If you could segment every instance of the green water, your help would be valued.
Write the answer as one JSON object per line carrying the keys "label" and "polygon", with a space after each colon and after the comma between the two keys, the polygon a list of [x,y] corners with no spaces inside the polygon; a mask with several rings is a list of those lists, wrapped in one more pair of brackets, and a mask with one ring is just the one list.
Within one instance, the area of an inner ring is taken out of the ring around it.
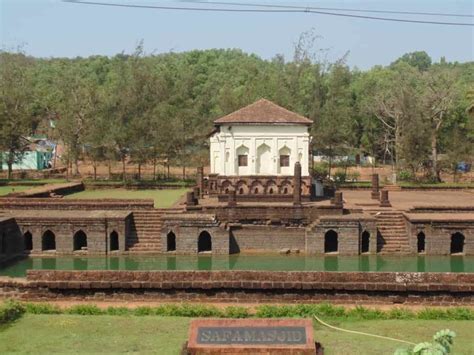
{"label": "green water", "polygon": [[174,256],[160,255],[158,256],[131,256],[109,257],[30,257],[19,260],[0,269],[0,276],[25,277],[27,269],[42,270],[260,270],[283,271],[343,271],[424,272],[474,272],[474,256],[404,256],[400,257],[375,255],[369,256],[297,256],[275,255],[241,255],[219,256]]}

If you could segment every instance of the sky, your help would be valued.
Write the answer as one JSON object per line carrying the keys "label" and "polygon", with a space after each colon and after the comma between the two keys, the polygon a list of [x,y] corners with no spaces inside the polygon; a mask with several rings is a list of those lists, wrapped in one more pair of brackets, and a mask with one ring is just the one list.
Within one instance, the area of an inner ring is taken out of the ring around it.
{"label": "sky", "polygon": [[[474,27],[429,25],[376,21],[302,13],[210,13],[147,9],[108,7],[66,3],[59,0],[0,0],[0,45],[5,51],[20,48],[29,55],[40,57],[70,57],[96,55],[114,55],[122,52],[131,53],[139,41],[143,40],[145,51],[149,53],[178,52],[196,49],[223,48],[238,48],[268,60],[278,54],[283,54],[288,61],[292,59],[295,44],[301,33],[312,29],[321,37],[317,47],[328,49],[328,59],[332,61],[341,57],[348,51],[347,63],[352,67],[367,69],[375,65],[387,65],[405,53],[424,49],[436,62],[443,56],[449,61],[474,61]],[[406,11],[444,12],[474,15],[474,0],[365,0],[325,1],[239,0],[248,3],[272,3],[311,6]],[[193,6],[175,1],[151,0],[95,0],[103,2],[177,6]],[[416,15],[408,18],[452,22],[474,22],[474,18],[429,17]],[[402,18],[403,15],[373,14],[371,15]]]}

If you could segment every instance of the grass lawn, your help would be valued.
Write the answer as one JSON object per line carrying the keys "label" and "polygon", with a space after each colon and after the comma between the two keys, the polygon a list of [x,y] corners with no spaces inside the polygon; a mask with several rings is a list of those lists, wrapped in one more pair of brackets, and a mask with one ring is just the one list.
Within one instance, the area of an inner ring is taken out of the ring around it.
{"label": "grass lawn", "polygon": [[[123,352],[156,353],[161,355],[178,354],[187,337],[190,318],[147,316],[122,316],[42,315],[26,314],[16,322],[0,330],[0,353],[37,353],[72,352],[91,353],[106,352],[110,353]],[[327,320],[330,324],[347,329],[355,330],[407,340],[416,343],[429,340],[436,331],[446,328],[456,331],[456,336],[453,354],[472,354],[474,350],[472,335],[474,331],[474,322],[469,321],[409,320]],[[381,339],[345,333],[327,328],[315,323],[315,339],[323,344],[326,354],[393,354],[395,350],[404,344]]]}
{"label": "grass lawn", "polygon": [[18,192],[26,190],[32,188],[32,186],[24,186],[20,185],[16,186],[10,185],[6,185],[8,186],[0,186],[0,196],[4,196],[12,192]]}
{"label": "grass lawn", "polygon": [[87,190],[65,196],[65,198],[74,199],[102,199],[106,198],[127,199],[154,199],[155,208],[163,208],[172,206],[188,189],[180,189],[160,190],[156,189],[144,190],[129,190],[121,188],[115,189],[107,189]]}

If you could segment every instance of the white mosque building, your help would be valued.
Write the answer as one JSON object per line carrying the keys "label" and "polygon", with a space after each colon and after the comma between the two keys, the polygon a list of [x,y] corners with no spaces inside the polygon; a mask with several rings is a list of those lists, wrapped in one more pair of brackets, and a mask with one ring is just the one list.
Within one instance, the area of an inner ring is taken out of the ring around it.
{"label": "white mosque building", "polygon": [[214,121],[215,129],[210,138],[210,182],[214,184],[214,190],[218,193],[224,193],[227,188],[235,188],[238,194],[289,194],[292,190],[291,182],[294,174],[294,166],[297,161],[301,164],[303,187],[308,189],[310,184],[309,169],[309,144],[310,140],[309,129],[313,122],[309,119],[277,105],[265,99],[261,99],[254,103]]}

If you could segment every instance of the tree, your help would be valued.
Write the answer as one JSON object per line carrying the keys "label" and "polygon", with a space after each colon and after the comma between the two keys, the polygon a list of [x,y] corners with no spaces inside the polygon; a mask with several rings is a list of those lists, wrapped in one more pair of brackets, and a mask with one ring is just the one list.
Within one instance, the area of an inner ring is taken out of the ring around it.
{"label": "tree", "polygon": [[430,56],[424,51],[417,51],[413,52],[407,53],[392,63],[392,66],[402,62],[406,63],[411,66],[416,68],[422,72],[428,70],[432,64],[432,60]]}
{"label": "tree", "polygon": [[367,114],[372,115],[378,119],[383,129],[383,138],[384,154],[390,155],[396,171],[400,169],[400,164],[403,159],[402,152],[402,138],[405,130],[409,130],[411,122],[418,119],[419,113],[420,81],[419,72],[405,63],[400,63],[390,69],[377,68],[371,72],[367,79],[364,104]]}
{"label": "tree", "polygon": [[58,117],[57,129],[66,147],[66,159],[67,165],[72,167],[71,173],[74,176],[79,174],[78,163],[82,147],[85,142],[84,138],[86,130],[87,123],[93,121],[98,115],[98,97],[97,92],[98,86],[95,77],[89,74],[86,64],[79,60],[77,62],[69,63],[65,61],[59,63],[58,68],[59,72],[55,78],[56,98],[55,107]]}
{"label": "tree", "polygon": [[[21,160],[28,143],[25,137],[31,133],[32,123],[32,101],[31,69],[33,65],[32,61],[22,53],[8,53],[1,51],[0,58],[0,155],[5,156],[8,167],[8,179],[12,178],[12,165]],[[0,156],[0,163],[3,159]]]}
{"label": "tree", "polygon": [[422,106],[422,113],[427,123],[427,127],[430,131],[431,149],[431,160],[432,176],[437,182],[441,182],[440,171],[438,168],[438,146],[439,136],[444,123],[449,119],[454,107],[454,101],[457,95],[455,84],[455,78],[453,72],[441,67],[433,67],[424,73],[422,81],[425,85],[423,92],[421,104]]}
{"label": "tree", "polygon": [[351,124],[351,99],[350,82],[351,78],[349,69],[342,60],[332,66],[328,78],[328,93],[321,114],[320,118],[316,123],[314,134],[315,144],[323,154],[329,157],[328,177],[331,177],[332,164],[334,156],[343,153],[346,148],[349,137]]}

